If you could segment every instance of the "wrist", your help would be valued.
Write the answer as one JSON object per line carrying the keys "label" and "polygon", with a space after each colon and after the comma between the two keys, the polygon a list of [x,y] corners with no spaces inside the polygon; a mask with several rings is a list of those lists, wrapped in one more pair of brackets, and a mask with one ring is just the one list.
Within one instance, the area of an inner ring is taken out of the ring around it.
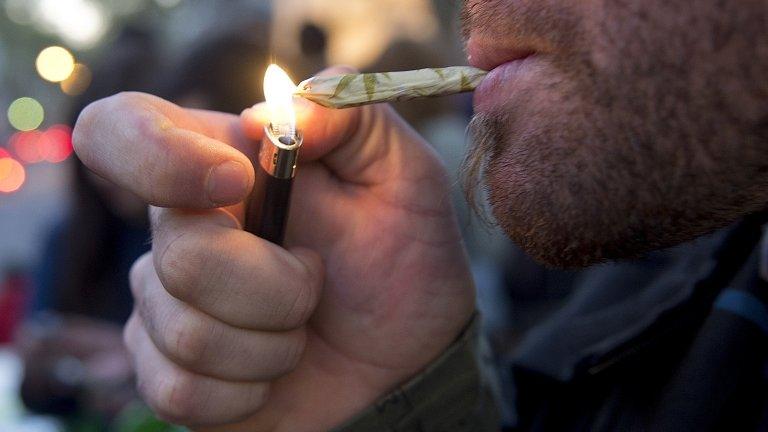
{"label": "wrist", "polygon": [[477,426],[479,430],[495,430],[498,418],[493,398],[483,380],[477,360],[477,348],[479,319],[476,314],[454,343],[432,363],[415,376],[345,422],[332,430],[338,432],[409,430],[439,431],[450,430],[457,425],[470,425]]}

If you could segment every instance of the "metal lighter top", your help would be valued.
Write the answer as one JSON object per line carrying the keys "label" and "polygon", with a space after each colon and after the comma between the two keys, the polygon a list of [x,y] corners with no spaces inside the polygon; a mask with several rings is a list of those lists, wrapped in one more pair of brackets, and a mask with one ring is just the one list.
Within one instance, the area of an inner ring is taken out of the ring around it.
{"label": "metal lighter top", "polygon": [[297,130],[293,136],[287,135],[279,136],[271,125],[265,127],[265,138],[262,142],[259,157],[259,161],[262,168],[270,175],[276,178],[285,179],[290,179],[294,177],[300,148],[303,143],[303,135]]}

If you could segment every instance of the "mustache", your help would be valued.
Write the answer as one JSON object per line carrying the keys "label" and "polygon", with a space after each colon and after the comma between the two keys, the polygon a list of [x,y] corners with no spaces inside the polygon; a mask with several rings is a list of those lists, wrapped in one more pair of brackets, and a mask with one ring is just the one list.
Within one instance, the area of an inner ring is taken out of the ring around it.
{"label": "mustache", "polygon": [[472,0],[462,0],[462,4],[459,19],[460,17],[460,31],[463,42],[466,44],[471,34],[472,28],[473,17],[477,15],[478,2]]}
{"label": "mustache", "polygon": [[489,114],[476,114],[471,120],[467,128],[468,147],[462,162],[460,172],[460,181],[465,198],[471,210],[485,226],[489,227],[495,225],[492,217],[489,213],[485,204],[483,183],[484,173],[489,160],[493,155],[503,139],[501,119]]}
{"label": "mustache", "polygon": [[577,7],[561,0],[461,0],[460,29],[462,38],[465,44],[472,34],[479,34],[491,39],[504,39],[507,45],[516,45],[522,47],[528,47],[535,51],[550,52],[565,50],[569,51],[586,42],[586,37],[581,28],[582,17]]}

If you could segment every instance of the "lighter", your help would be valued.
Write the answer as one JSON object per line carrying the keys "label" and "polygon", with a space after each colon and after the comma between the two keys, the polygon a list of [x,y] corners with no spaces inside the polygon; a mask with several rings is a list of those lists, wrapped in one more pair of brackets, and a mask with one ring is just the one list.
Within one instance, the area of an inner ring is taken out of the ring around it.
{"label": "lighter", "polygon": [[275,65],[269,65],[264,80],[265,97],[269,111],[270,124],[266,126],[258,158],[254,166],[256,173],[256,179],[246,215],[246,230],[275,244],[282,245],[284,238],[289,211],[292,186],[303,135],[296,129],[296,117],[293,105],[293,94],[296,86],[282,69]]}

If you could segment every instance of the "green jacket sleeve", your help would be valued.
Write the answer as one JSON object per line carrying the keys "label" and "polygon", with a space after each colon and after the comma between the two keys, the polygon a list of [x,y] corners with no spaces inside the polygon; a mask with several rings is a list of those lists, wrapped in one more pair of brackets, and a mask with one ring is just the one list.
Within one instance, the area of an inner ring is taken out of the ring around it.
{"label": "green jacket sleeve", "polygon": [[479,318],[475,316],[463,333],[452,346],[435,361],[417,376],[376,403],[344,425],[334,429],[334,432],[487,432],[499,430],[499,417],[490,386],[483,377],[478,359],[479,341]]}

